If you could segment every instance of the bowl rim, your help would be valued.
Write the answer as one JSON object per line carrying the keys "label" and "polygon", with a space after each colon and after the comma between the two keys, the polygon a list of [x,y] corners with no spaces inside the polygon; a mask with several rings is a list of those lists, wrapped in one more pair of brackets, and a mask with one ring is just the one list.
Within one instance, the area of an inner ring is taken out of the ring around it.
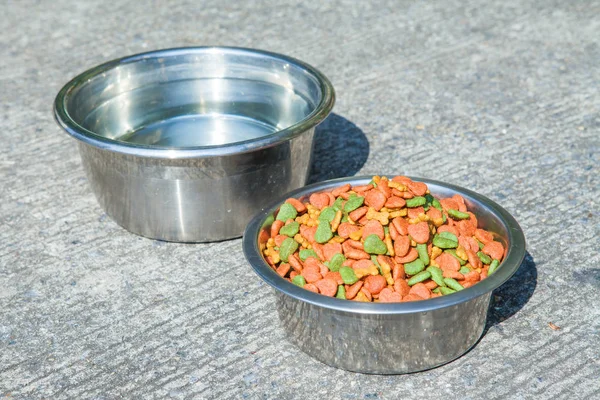
{"label": "bowl rim", "polygon": [[[130,55],[112,60],[93,67],[79,74],[64,85],[58,93],[53,104],[54,117],[57,123],[70,135],[83,142],[99,148],[119,153],[146,157],[176,159],[211,157],[245,153],[269,147],[277,143],[289,140],[316,126],[326,118],[332,110],[335,103],[335,91],[329,79],[316,68],[295,58],[281,54],[263,50],[250,48],[225,46],[194,46],[162,49]],[[259,56],[289,63],[303,70],[316,79],[321,90],[321,97],[319,102],[311,113],[296,123],[286,128],[258,138],[221,145],[209,146],[170,147],[135,144],[108,138],[97,134],[85,128],[76,122],[69,114],[66,107],[66,99],[71,92],[88,80],[118,66],[135,62],[150,58],[170,57],[184,54],[209,53],[222,53]]]}
{"label": "bowl rim", "polygon": [[[421,301],[392,303],[361,303],[329,297],[314,293],[299,287],[280,277],[264,260],[260,252],[257,239],[262,225],[268,215],[273,213],[287,198],[300,196],[337,187],[347,183],[354,185],[366,184],[371,181],[372,176],[358,176],[329,180],[309,185],[292,191],[266,207],[255,216],[246,227],[242,241],[244,255],[258,276],[267,283],[278,291],[288,296],[307,303],[335,311],[362,314],[393,315],[432,311],[457,305],[490,293],[504,283],[514,274],[521,264],[525,256],[526,242],[522,229],[511,214],[492,200],[480,194],[453,184],[425,178],[408,177],[412,180],[443,187],[483,204],[496,216],[505,227],[508,233],[507,239],[510,244],[505,259],[493,275],[468,288],[453,294]],[[388,174],[383,176],[393,177],[398,174]]]}

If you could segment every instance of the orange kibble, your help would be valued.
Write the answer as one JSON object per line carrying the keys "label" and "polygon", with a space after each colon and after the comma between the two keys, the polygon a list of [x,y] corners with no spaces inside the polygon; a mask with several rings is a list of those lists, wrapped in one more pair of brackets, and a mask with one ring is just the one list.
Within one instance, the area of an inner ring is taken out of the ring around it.
{"label": "orange kibble", "polygon": [[343,238],[349,238],[352,233],[360,230],[361,229],[359,226],[346,222],[339,224],[337,231],[338,235],[342,237]]}
{"label": "orange kibble", "polygon": [[402,296],[398,293],[388,288],[384,288],[379,294],[378,298],[380,302],[384,303],[391,302],[398,302],[402,301]]}
{"label": "orange kibble", "polygon": [[375,294],[379,294],[387,285],[386,279],[380,275],[370,275],[365,278],[364,288],[368,289],[370,293]]}
{"label": "orange kibble", "polygon": [[427,299],[431,297],[431,292],[424,283],[417,283],[410,288],[409,295],[414,294],[424,299]]}
{"label": "orange kibble", "polygon": [[294,198],[290,198],[285,201],[285,202],[291,205],[295,208],[298,213],[302,213],[306,211],[307,210],[305,205],[300,201]]}
{"label": "orange kibble", "polygon": [[443,270],[455,271],[459,271],[460,267],[460,262],[452,255],[447,253],[443,253],[438,256],[435,260],[439,267]]}
{"label": "orange kibble", "polygon": [[368,207],[364,206],[360,207],[353,211],[348,214],[348,217],[353,221],[357,221],[364,217],[368,211]]}
{"label": "orange kibble", "polygon": [[290,264],[286,263],[282,263],[276,270],[276,271],[280,276],[284,277],[287,275],[291,268]]}
{"label": "orange kibble", "polygon": [[280,229],[284,226],[285,223],[283,221],[279,220],[276,220],[272,223],[270,231],[270,236],[271,238],[275,238],[278,234]]}
{"label": "orange kibble", "polygon": [[315,282],[314,285],[318,288],[320,293],[326,296],[332,297],[336,294],[338,286],[337,282],[331,279],[325,278]]}
{"label": "orange kibble", "polygon": [[389,184],[388,180],[381,179],[378,184],[377,189],[378,190],[382,192],[386,198],[387,199],[389,199],[392,195],[391,189],[389,186]]}
{"label": "orange kibble", "polygon": [[314,193],[309,197],[309,201],[311,205],[320,210],[330,205],[330,197],[325,193]]}
{"label": "orange kibble", "polygon": [[410,247],[410,238],[407,236],[398,236],[396,240],[394,242],[394,249],[395,255],[399,257],[403,257],[406,256],[409,251]]}
{"label": "orange kibble", "polygon": [[330,279],[334,281],[339,285],[341,285],[344,283],[340,273],[338,272],[328,271],[324,276],[325,279]]}
{"label": "orange kibble", "polygon": [[399,235],[408,235],[408,227],[409,223],[408,222],[405,218],[401,217],[398,217],[394,219],[393,218],[392,223],[397,231]]}
{"label": "orange kibble", "polygon": [[397,279],[394,284],[394,290],[401,295],[404,296],[408,295],[410,291],[411,287],[410,287],[405,279]]}
{"label": "orange kibble", "polygon": [[313,284],[309,283],[304,285],[304,289],[308,290],[315,293],[319,293],[319,289]]}
{"label": "orange kibble", "polygon": [[410,192],[411,192],[416,196],[422,196],[426,194],[428,189],[427,190],[427,185],[421,182],[411,181],[410,181],[406,183],[406,185]]}
{"label": "orange kibble", "polygon": [[408,252],[405,256],[401,257],[396,256],[395,258],[395,262],[403,264],[414,261],[418,258],[418,253],[416,249],[417,248],[411,247],[410,248]]}
{"label": "orange kibble", "polygon": [[491,241],[486,243],[485,242],[484,248],[483,246],[482,252],[488,255],[493,259],[495,259],[500,260],[504,255],[504,248],[502,244],[496,241]]}
{"label": "orange kibble", "polygon": [[350,300],[354,298],[360,290],[361,289],[364,282],[361,279],[354,284],[350,286],[346,285],[345,289],[346,291],[346,298]]}
{"label": "orange kibble", "polygon": [[338,243],[327,243],[322,246],[322,249],[325,261],[327,261],[331,260],[331,259],[334,255],[338,253],[342,254],[342,245]]}
{"label": "orange kibble", "polygon": [[385,204],[387,200],[386,196],[379,190],[373,189],[366,192],[365,197],[364,203],[368,206],[373,208],[377,211],[381,210]]}
{"label": "orange kibble", "polygon": [[364,225],[363,229],[362,238],[364,240],[370,235],[374,234],[378,236],[379,238],[383,240],[385,235],[384,233],[384,229],[381,223],[377,220],[370,220]]}
{"label": "orange kibble", "polygon": [[476,229],[475,233],[474,235],[476,239],[485,244],[486,244],[493,241],[493,235],[487,231],[486,231],[482,229]]}
{"label": "orange kibble", "polygon": [[342,186],[331,191],[332,195],[337,198],[340,194],[348,192],[350,190],[351,186],[350,184],[346,184]]}
{"label": "orange kibble", "polygon": [[429,224],[425,221],[421,221],[420,223],[414,224],[408,226],[408,233],[416,243],[425,243],[429,240],[430,234]]}

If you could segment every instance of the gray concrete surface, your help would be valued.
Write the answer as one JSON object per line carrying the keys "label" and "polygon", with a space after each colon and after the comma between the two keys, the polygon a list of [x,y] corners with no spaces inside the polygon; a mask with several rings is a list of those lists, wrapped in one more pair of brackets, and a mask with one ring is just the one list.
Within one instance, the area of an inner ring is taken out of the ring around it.
{"label": "gray concrete surface", "polygon": [[[0,45],[0,178],[0,397],[8,399],[264,398],[337,399],[455,398],[576,399],[600,398],[600,219],[598,198],[600,183],[600,3],[596,1],[359,1],[194,1],[113,2],[4,0],[2,6]],[[453,363],[425,372],[402,376],[367,376],[323,366],[288,343],[274,313],[274,295],[245,264],[239,240],[197,245],[163,243],[134,236],[120,228],[101,211],[89,189],[75,145],[54,123],[50,106],[59,88],[76,74],[103,61],[132,53],[166,47],[211,44],[249,46],[285,53],[314,64],[330,77],[339,94],[334,116],[322,126],[312,180],[359,173],[399,173],[445,180],[483,193],[507,208],[521,223],[528,241],[528,256],[515,277],[497,291],[486,333],[474,349]]]}

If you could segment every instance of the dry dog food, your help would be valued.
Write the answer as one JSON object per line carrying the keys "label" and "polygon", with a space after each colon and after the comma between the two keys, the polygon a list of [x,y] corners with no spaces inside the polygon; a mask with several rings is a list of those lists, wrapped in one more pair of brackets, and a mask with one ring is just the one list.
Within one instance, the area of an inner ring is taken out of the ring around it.
{"label": "dry dog food", "polygon": [[449,198],[437,199],[431,195],[426,184],[401,176],[391,178],[375,176],[369,184],[353,187],[347,184],[327,192],[315,193],[306,199],[289,199],[264,223],[259,236],[260,247],[266,261],[281,277],[307,290],[342,299],[367,302],[398,302],[422,300],[454,293],[475,284],[495,272],[504,256],[504,247],[488,231],[478,228],[476,216],[468,210],[462,197],[457,194]]}

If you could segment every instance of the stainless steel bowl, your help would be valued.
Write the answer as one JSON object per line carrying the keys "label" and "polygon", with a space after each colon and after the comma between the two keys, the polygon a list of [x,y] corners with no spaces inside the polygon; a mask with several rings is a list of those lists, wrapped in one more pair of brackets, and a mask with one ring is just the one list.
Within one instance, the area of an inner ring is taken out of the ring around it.
{"label": "stainless steel bowl", "polygon": [[244,233],[243,248],[246,258],[259,276],[275,289],[279,317],[290,341],[314,358],[329,365],[351,371],[379,374],[397,374],[414,372],[432,368],[454,360],[469,350],[478,341],[484,330],[492,291],[511,277],[519,267],[525,255],[525,238],[518,224],[510,214],[491,200],[472,191],[433,180],[412,178],[426,183],[434,196],[449,197],[456,193],[464,197],[468,208],[476,214],[480,226],[493,232],[507,250],[504,261],[495,273],[474,286],[453,294],[423,301],[400,303],[362,303],[323,296],[298,287],[281,278],[263,259],[258,246],[258,235],[262,224],[287,197],[298,198],[346,184],[359,185],[368,183],[372,177],[352,177],[322,182],[299,189],[285,195],[254,217]]}
{"label": "stainless steel bowl", "polygon": [[83,164],[92,188],[100,204],[116,222],[132,232],[148,237],[170,241],[193,242],[221,240],[239,236],[255,211],[275,196],[304,185],[308,174],[315,126],[328,115],[334,104],[334,90],[327,78],[311,66],[289,57],[257,50],[219,47],[200,47],[163,50],[126,57],[90,69],[66,84],[57,95],[54,105],[56,121],[72,136],[78,139]]}

